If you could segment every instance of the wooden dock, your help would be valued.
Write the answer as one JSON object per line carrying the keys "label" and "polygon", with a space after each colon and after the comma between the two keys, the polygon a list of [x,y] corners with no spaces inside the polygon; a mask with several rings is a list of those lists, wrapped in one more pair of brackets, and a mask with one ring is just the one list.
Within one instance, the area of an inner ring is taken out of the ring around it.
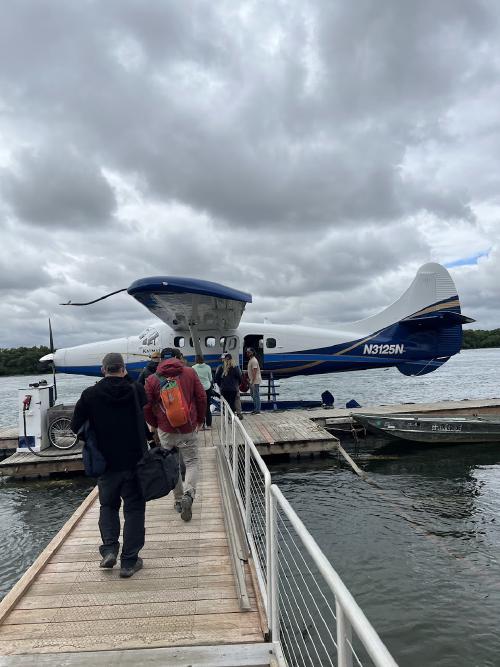
{"label": "wooden dock", "polygon": [[98,517],[99,505],[95,489],[0,604],[0,656],[0,666],[50,664],[85,665],[105,663],[109,665],[145,664],[218,666],[271,664],[270,645],[264,642],[265,622],[257,592],[254,587],[251,561],[244,564],[250,611],[242,611],[232,569],[216,463],[216,450],[205,437],[199,449],[201,464],[199,484],[191,522],[185,524],[174,509],[172,495],[147,504],[146,544],[141,553],[145,567],[130,579],[119,579],[119,566],[111,570],[100,569]]}
{"label": "wooden dock", "polygon": [[15,453],[18,445],[18,427],[8,427],[0,429],[0,460]]}
{"label": "wooden dock", "polygon": [[[259,452],[262,456],[283,455],[310,455],[316,453],[332,451],[336,448],[338,440],[319,424],[314,422],[305,414],[289,411],[285,412],[273,412],[244,416],[243,425],[256,445]],[[16,453],[0,462],[0,475],[21,478],[32,478],[83,471],[80,444],[69,450],[61,450],[51,446],[41,452],[41,457],[28,451]],[[212,445],[220,444],[220,417],[213,417],[213,430],[200,432],[200,437],[204,443]]]}
{"label": "wooden dock", "polygon": [[[258,415],[244,414],[243,426],[256,445],[261,456],[285,455],[300,456],[336,450],[339,441],[327,428],[340,435],[344,433],[349,436],[352,420],[350,415],[359,412],[369,412],[375,414],[404,413],[440,415],[445,414],[463,415],[486,414],[500,414],[500,399],[482,399],[478,400],[446,401],[434,403],[415,403],[379,406],[365,406],[356,409],[336,408],[319,408],[282,411],[265,411]],[[76,446],[72,450],[64,451],[51,447],[41,452],[44,458],[39,457],[29,452],[16,453],[0,461],[0,475],[22,478],[38,477],[83,471],[80,447]],[[212,431],[203,431],[200,436],[206,444],[217,445],[220,441],[220,417],[214,417]],[[4,442],[17,443],[17,428],[2,431],[6,434]],[[0,431],[0,444],[3,435]]]}

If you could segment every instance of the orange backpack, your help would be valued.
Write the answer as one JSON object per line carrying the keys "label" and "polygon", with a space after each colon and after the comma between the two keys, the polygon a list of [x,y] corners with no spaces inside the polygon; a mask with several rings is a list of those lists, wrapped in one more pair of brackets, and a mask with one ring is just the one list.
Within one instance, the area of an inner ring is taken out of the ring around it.
{"label": "orange backpack", "polygon": [[169,423],[175,428],[186,425],[189,421],[189,410],[180,386],[175,378],[167,378],[155,373],[160,383],[160,398]]}

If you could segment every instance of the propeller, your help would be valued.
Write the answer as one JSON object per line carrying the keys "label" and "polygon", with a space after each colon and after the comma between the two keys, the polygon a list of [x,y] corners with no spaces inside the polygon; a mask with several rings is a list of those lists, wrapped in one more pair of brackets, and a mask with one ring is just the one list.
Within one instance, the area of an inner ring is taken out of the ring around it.
{"label": "propeller", "polygon": [[54,347],[53,335],[50,317],[49,320],[49,342],[50,352],[52,356],[52,362],[51,360],[52,368],[53,381],[54,393],[54,403],[57,399],[57,395],[56,374],[56,369],[54,359],[55,348]]}

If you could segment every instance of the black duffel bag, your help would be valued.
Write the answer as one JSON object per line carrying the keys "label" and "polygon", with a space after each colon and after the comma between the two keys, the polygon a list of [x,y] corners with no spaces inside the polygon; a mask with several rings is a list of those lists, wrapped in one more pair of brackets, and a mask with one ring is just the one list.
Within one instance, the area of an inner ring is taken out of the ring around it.
{"label": "black duffel bag", "polygon": [[137,475],[144,499],[148,501],[163,497],[169,494],[175,487],[179,478],[179,453],[177,448],[167,449],[157,447],[146,452],[137,465]]}

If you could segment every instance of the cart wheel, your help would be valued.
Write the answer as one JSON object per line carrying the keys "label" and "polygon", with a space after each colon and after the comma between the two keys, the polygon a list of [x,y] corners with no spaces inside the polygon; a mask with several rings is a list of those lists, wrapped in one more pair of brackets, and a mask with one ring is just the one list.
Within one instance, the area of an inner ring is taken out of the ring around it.
{"label": "cart wheel", "polygon": [[71,422],[69,418],[63,417],[59,417],[52,422],[49,427],[48,432],[50,443],[55,447],[59,449],[69,449],[74,446],[77,440],[77,436],[73,432],[70,427]]}

